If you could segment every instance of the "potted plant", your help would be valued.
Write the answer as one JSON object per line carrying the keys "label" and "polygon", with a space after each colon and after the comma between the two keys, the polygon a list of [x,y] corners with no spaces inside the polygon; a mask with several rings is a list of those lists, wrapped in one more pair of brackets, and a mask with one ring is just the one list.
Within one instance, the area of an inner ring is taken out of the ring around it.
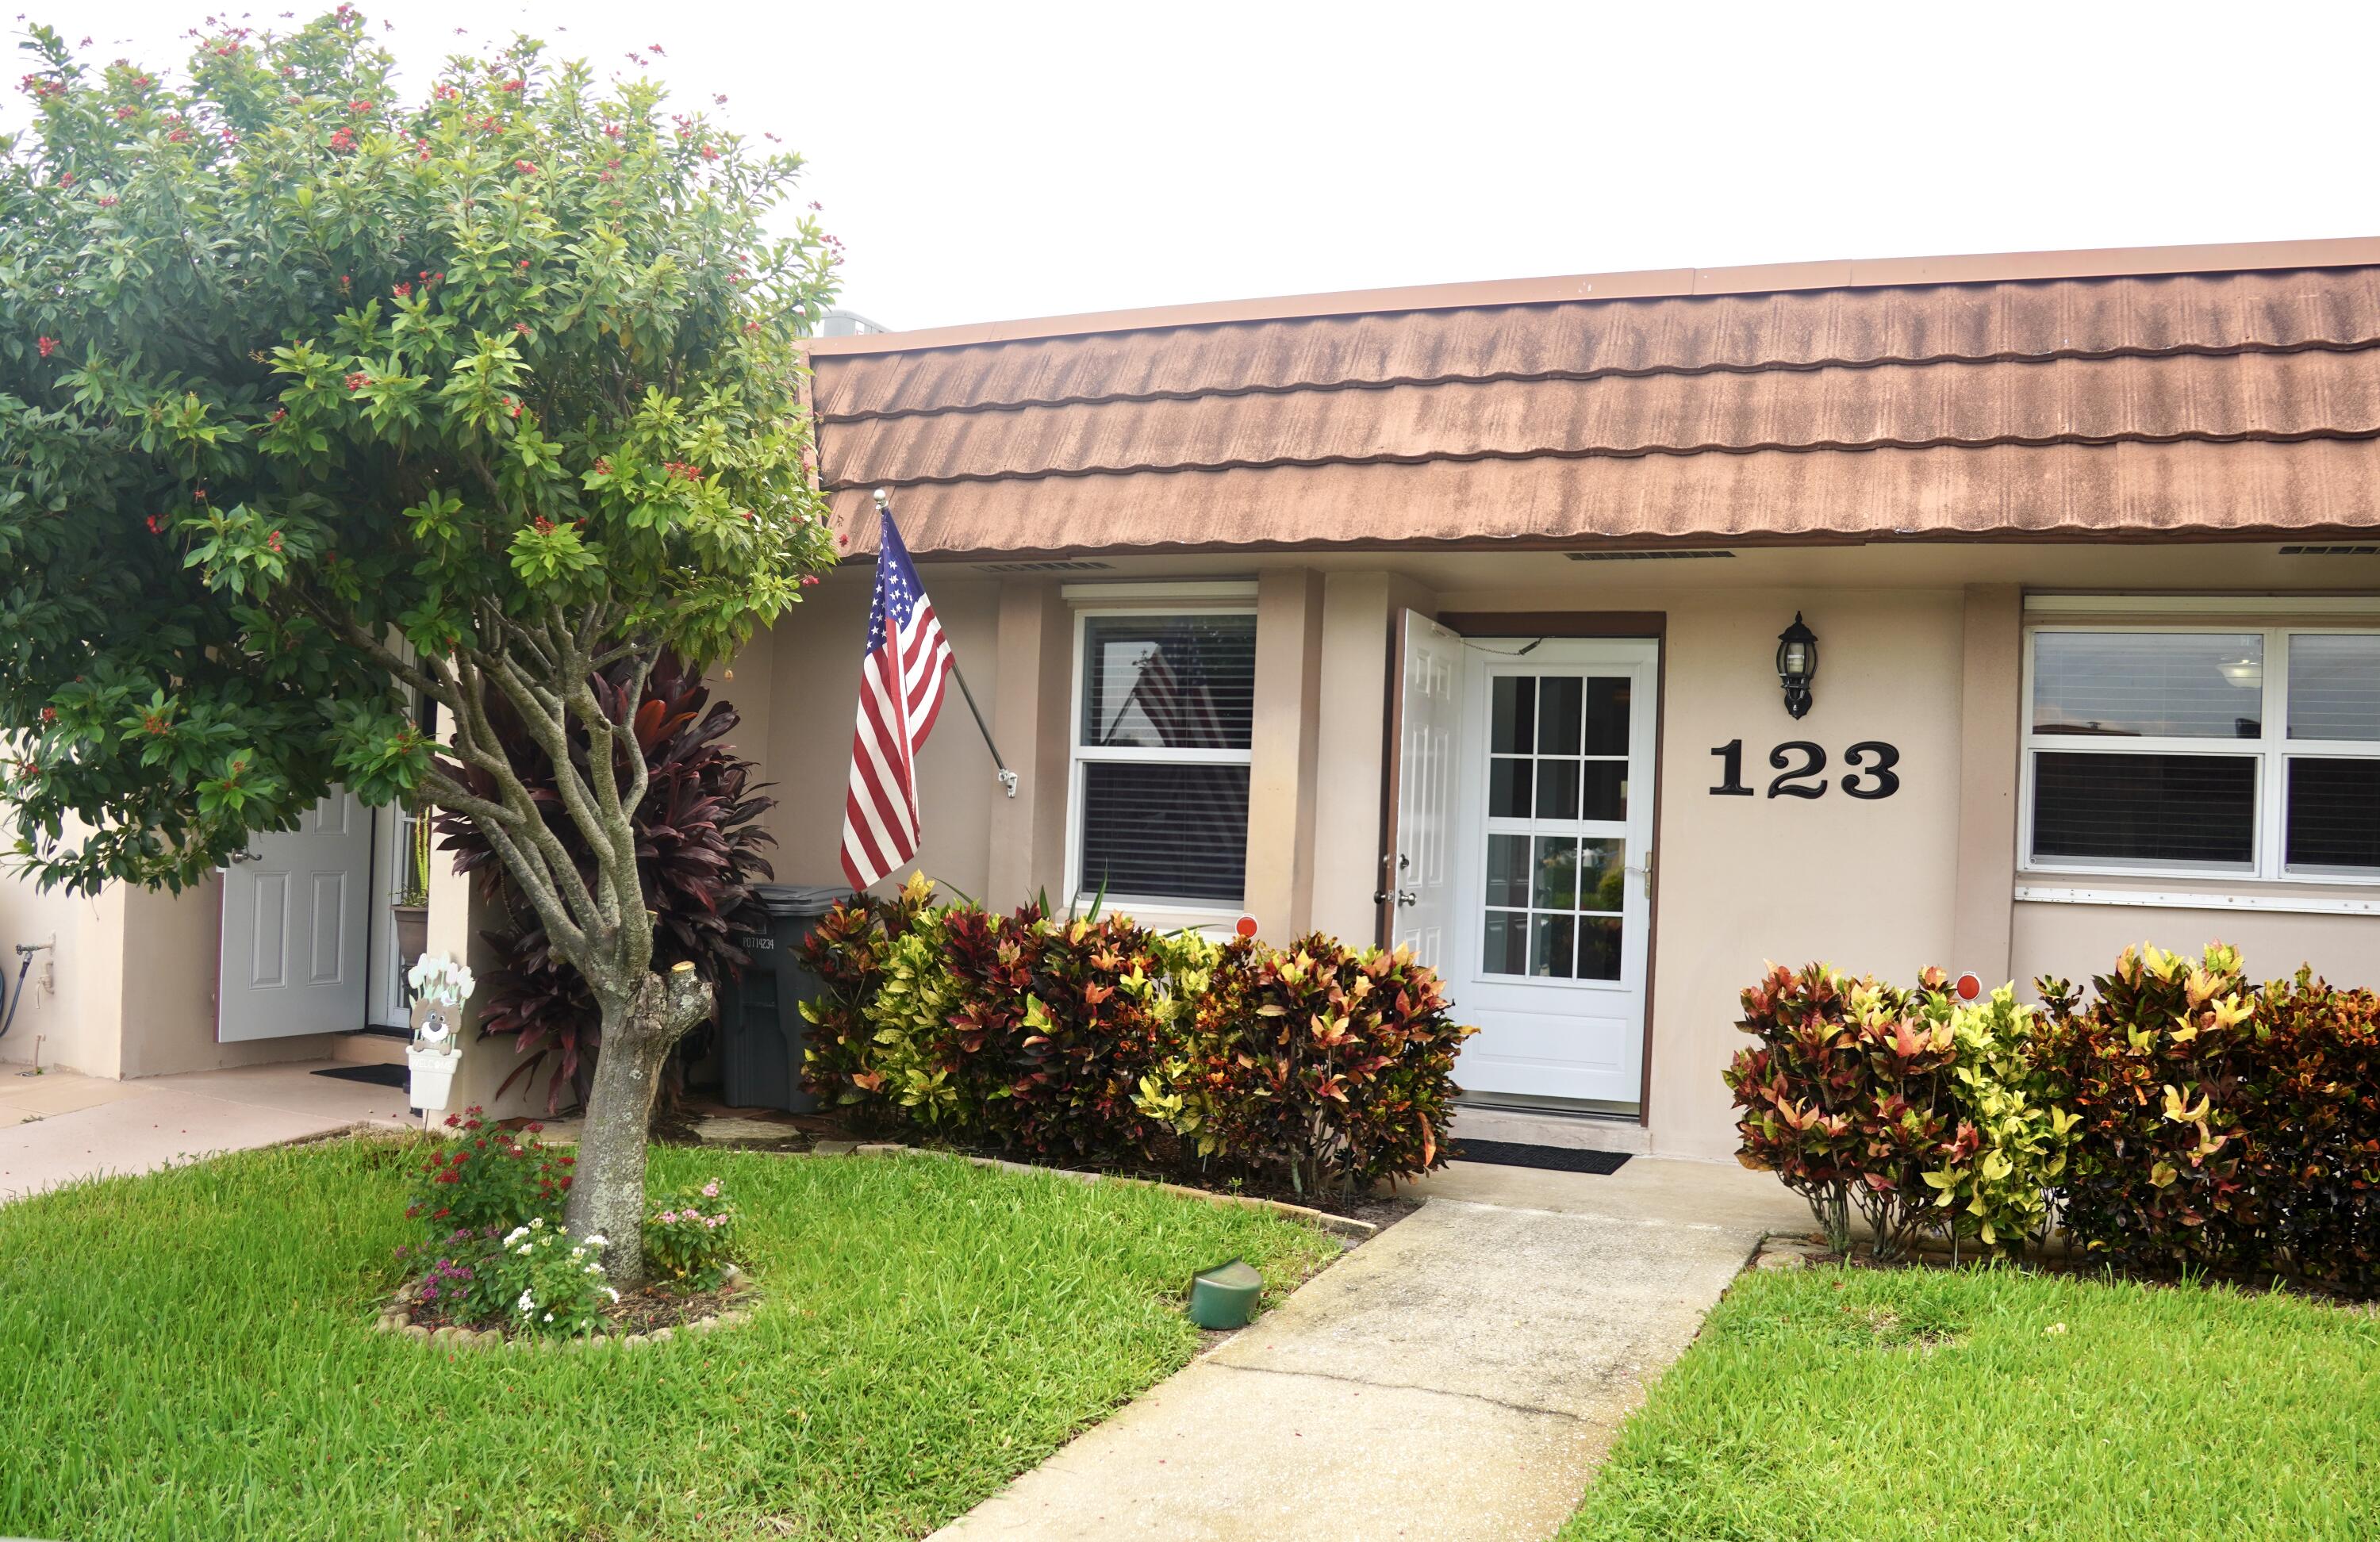
{"label": "potted plant", "polygon": [[406,847],[401,882],[393,898],[392,907],[399,965],[408,968],[425,953],[427,941],[431,823],[427,818],[411,817],[407,820],[405,832]]}
{"label": "potted plant", "polygon": [[457,1013],[476,985],[469,966],[448,956],[422,954],[406,976],[416,1002],[427,1008],[407,1050],[411,1105],[428,1113],[448,1106],[455,1072],[460,1062],[456,1026],[448,1014]]}

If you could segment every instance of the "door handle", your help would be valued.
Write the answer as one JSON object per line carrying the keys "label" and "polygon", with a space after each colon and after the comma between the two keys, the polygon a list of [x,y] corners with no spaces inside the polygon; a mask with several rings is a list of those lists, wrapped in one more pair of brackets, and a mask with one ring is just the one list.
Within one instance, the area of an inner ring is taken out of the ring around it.
{"label": "door handle", "polygon": [[241,864],[261,859],[262,853],[252,850],[244,850],[230,856],[229,861],[233,864]]}
{"label": "door handle", "polygon": [[1635,872],[1641,875],[1644,894],[1649,898],[1653,869],[1652,859],[1649,855],[1643,865],[1624,865],[1624,870]]}
{"label": "door handle", "polygon": [[1418,894],[1412,891],[1400,889],[1395,892],[1396,904],[1401,907],[1409,907],[1418,905]]}

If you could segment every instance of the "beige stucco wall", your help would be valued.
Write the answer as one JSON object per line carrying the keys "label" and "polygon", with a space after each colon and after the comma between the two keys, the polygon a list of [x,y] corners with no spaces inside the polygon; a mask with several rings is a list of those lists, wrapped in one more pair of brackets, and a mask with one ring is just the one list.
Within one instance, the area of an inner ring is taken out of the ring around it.
{"label": "beige stucco wall", "polygon": [[[14,945],[55,941],[54,953],[35,956],[11,1031],[0,1043],[0,1062],[60,1066],[97,1077],[119,1075],[125,896],[118,887],[87,898],[55,891],[43,893],[23,877],[0,878],[0,962],[13,993],[18,966]],[[45,971],[55,988],[42,986]]]}
{"label": "beige stucco wall", "polygon": [[[736,665],[737,682],[719,687],[747,711],[747,725],[733,741],[761,762],[778,805],[767,821],[778,843],[771,857],[780,882],[838,884],[842,815],[873,572],[856,568],[837,573],[752,647]],[[927,811],[919,859],[911,866],[979,898],[987,890],[993,801],[1001,797],[992,762],[963,698],[953,684],[918,762],[920,804]],[[1001,586],[996,582],[940,578],[929,585],[934,609],[978,703],[990,713],[1000,689]],[[1020,734],[1001,738],[1003,749],[1027,737]],[[890,880],[895,888],[909,868]]]}
{"label": "beige stucco wall", "polygon": [[2079,987],[2107,971],[2124,947],[2149,943],[2173,952],[2195,953],[2214,941],[2239,948],[2249,977],[2257,979],[2286,978],[2304,965],[2336,983],[2353,986],[2380,986],[2380,917],[2135,905],[2019,903],[2013,906],[2014,976],[2030,1000],[2032,982],[2043,977],[2064,977]]}
{"label": "beige stucco wall", "polygon": [[329,1057],[342,1035],[323,1034],[226,1043],[215,1042],[221,899],[220,880],[212,875],[180,895],[135,888],[123,895],[124,945],[121,1076],[134,1077]]}

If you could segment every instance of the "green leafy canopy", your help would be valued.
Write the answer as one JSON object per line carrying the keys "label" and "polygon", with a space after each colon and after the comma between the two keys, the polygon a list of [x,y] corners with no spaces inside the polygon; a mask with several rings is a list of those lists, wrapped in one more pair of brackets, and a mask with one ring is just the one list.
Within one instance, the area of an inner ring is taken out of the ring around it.
{"label": "green leafy canopy", "polygon": [[797,600],[834,554],[809,467],[797,341],[832,295],[839,255],[808,212],[783,219],[800,160],[755,151],[700,115],[671,115],[655,83],[598,84],[583,64],[552,67],[527,38],[488,59],[451,58],[420,101],[399,100],[389,55],[366,42],[363,18],[346,6],[284,35],[232,30],[201,39],[183,80],[126,64],[87,65],[49,28],[30,33],[35,127],[0,144],[0,795],[13,806],[19,857],[44,884],[189,883],[263,831],[288,828],[336,782],[375,803],[430,795],[440,777],[401,686],[404,658],[468,660],[507,637],[516,661],[571,637],[570,657],[724,657]]}

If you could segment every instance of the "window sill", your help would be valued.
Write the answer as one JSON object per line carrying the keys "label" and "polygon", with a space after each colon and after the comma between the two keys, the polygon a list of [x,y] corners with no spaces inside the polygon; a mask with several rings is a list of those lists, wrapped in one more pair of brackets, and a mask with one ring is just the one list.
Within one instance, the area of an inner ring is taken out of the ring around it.
{"label": "window sill", "polygon": [[2285,913],[2380,916],[2380,892],[2362,896],[2281,892],[2223,892],[2202,889],[2092,888],[2018,882],[2012,894],[2016,903]]}

